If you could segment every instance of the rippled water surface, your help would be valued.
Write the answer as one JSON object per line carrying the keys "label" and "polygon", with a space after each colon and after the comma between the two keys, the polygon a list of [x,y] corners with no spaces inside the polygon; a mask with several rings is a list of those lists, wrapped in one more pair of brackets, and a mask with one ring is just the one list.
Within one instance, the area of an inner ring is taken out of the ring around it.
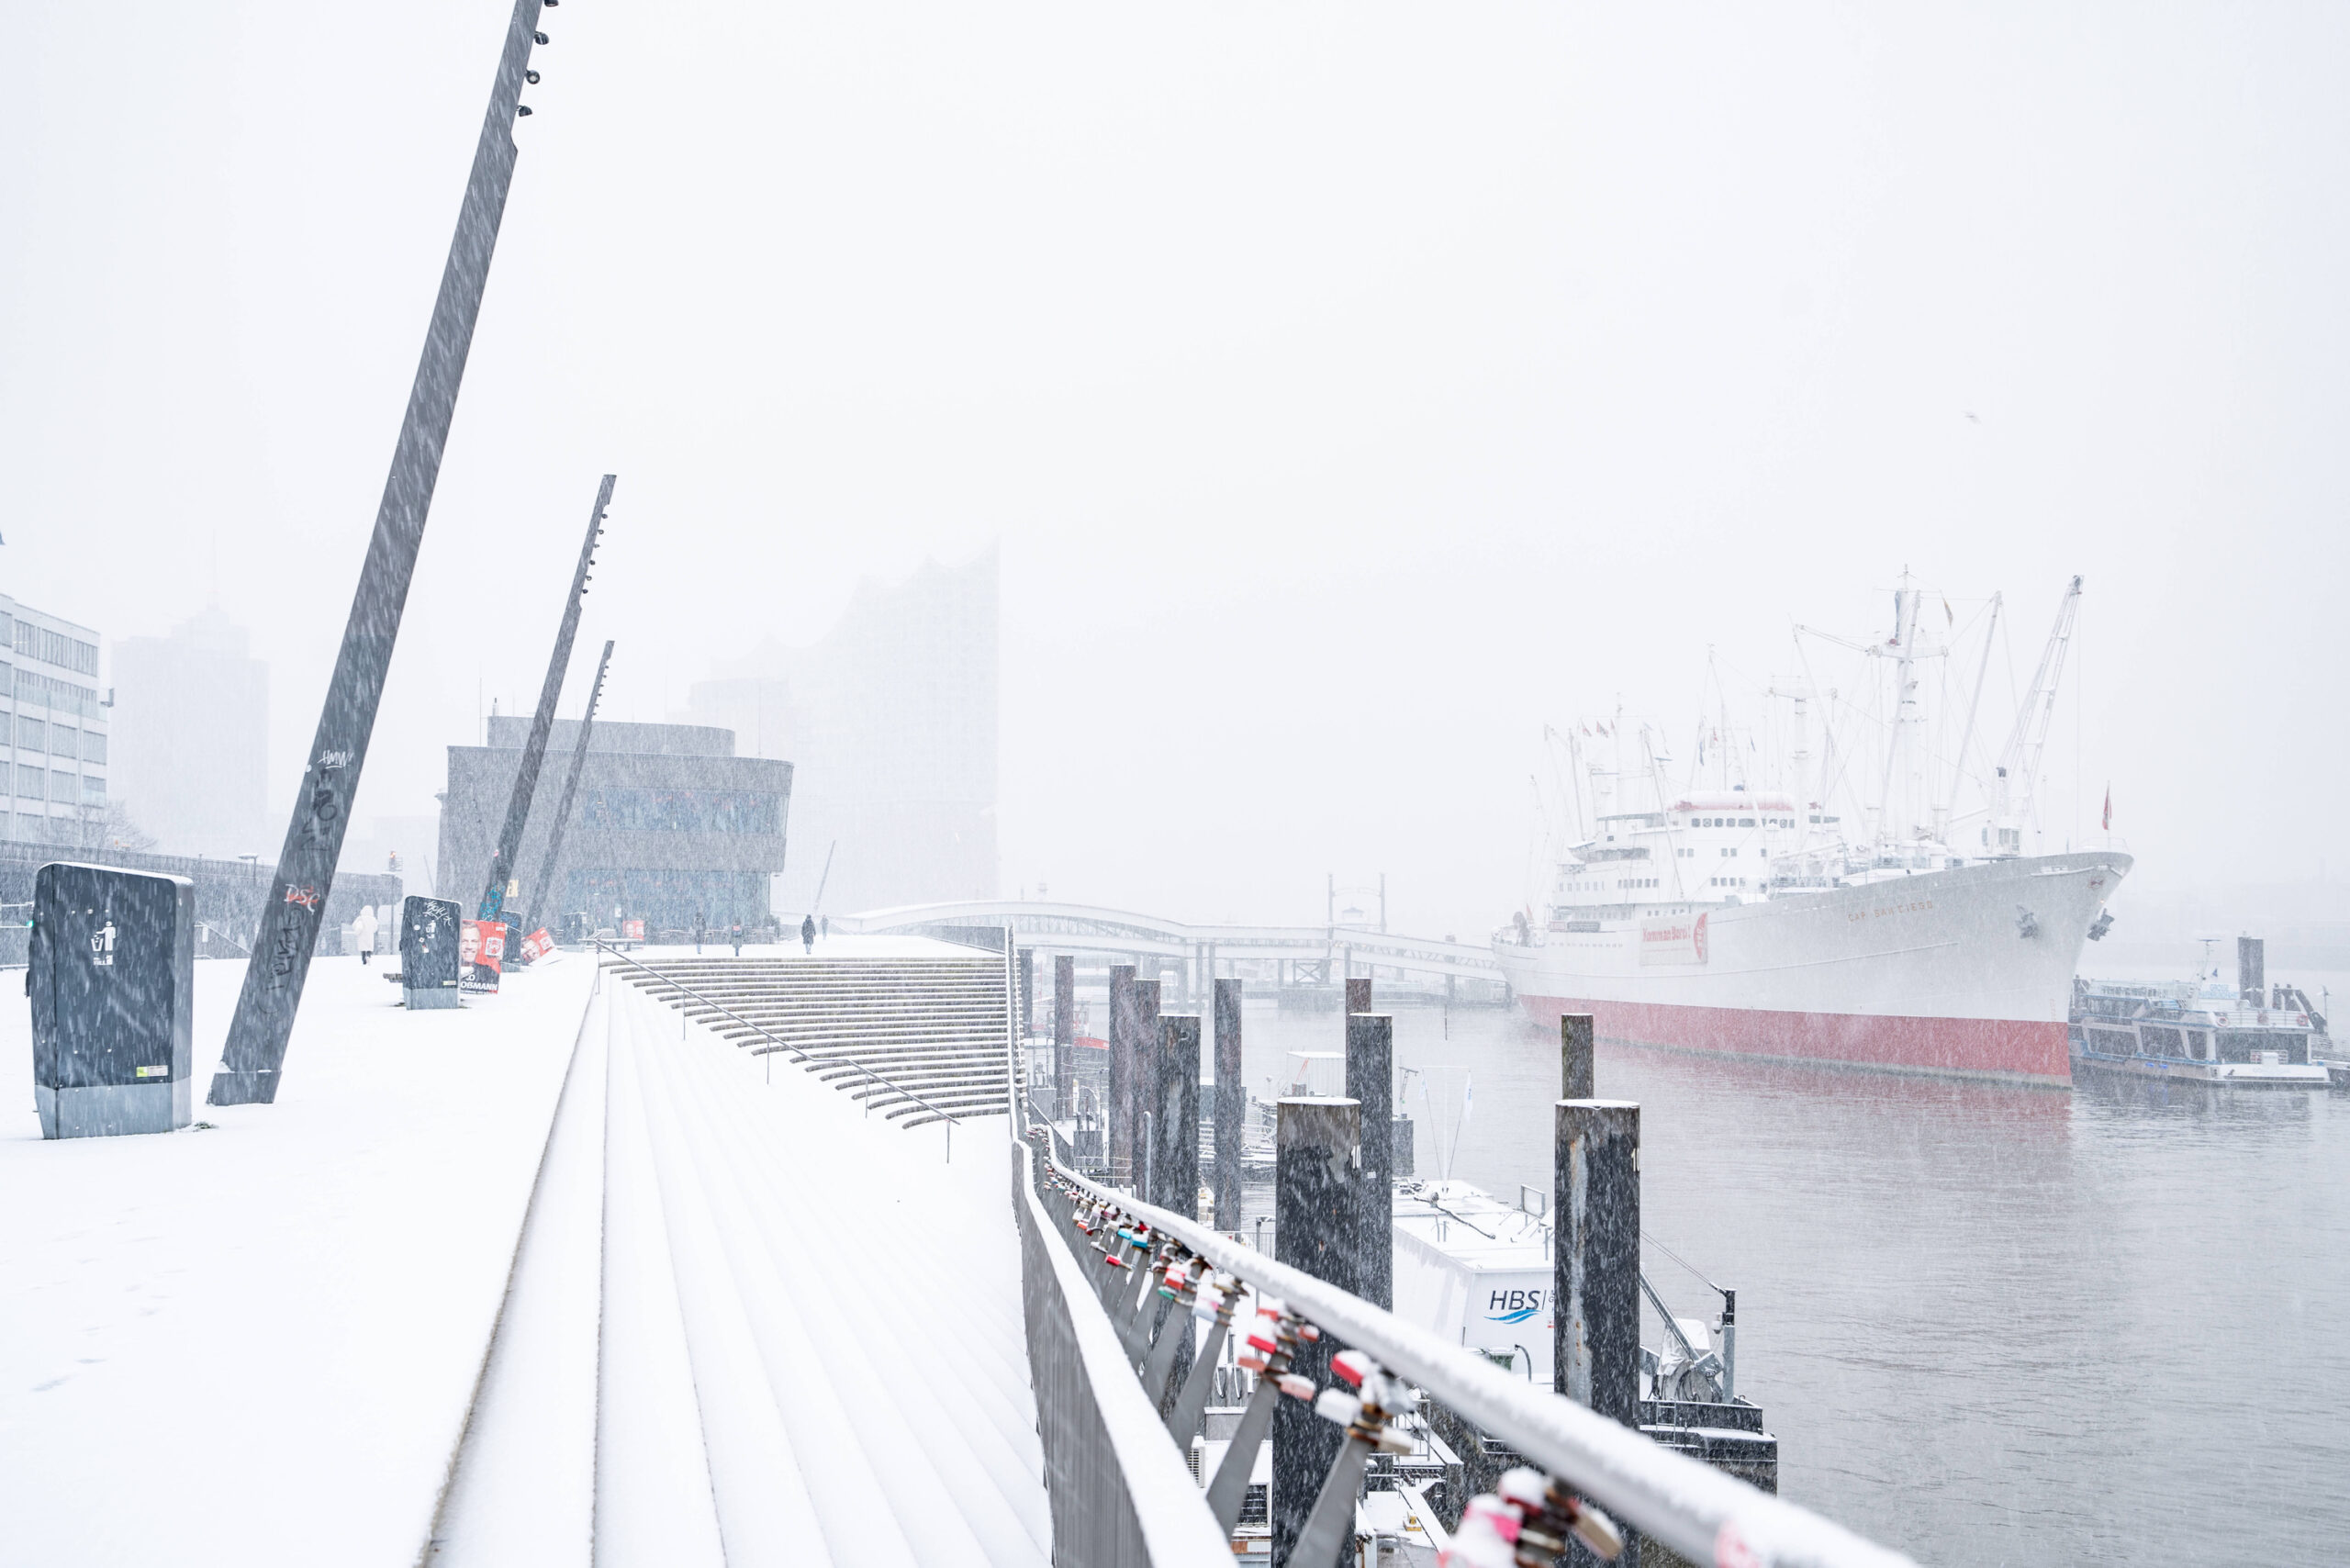
{"label": "rippled water surface", "polygon": [[[1931,1562],[2325,1562],[2350,1556],[2350,1094],[2207,1090],[2098,1080],[2069,1093],[1785,1068],[1603,1045],[1597,1091],[1642,1103],[1644,1229],[1740,1296],[1739,1383],[1782,1441],[1782,1492]],[[1502,1195],[1550,1187],[1551,1108],[1559,1088],[1556,1036],[1514,1013],[1401,1008],[1396,1013],[1398,1066],[1428,1070],[1408,1091],[1421,1173],[1451,1136],[1464,1076],[1475,1087],[1451,1172]],[[1267,1096],[1292,1050],[1342,1048],[1339,1019],[1249,1006],[1245,1062],[1251,1092]],[[1684,1316],[1717,1310],[1707,1291],[1651,1245],[1645,1270]]]}

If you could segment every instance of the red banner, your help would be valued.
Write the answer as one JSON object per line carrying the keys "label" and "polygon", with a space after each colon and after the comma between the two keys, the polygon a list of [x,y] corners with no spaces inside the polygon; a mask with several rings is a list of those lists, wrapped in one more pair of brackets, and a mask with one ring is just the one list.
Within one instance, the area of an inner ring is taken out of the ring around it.
{"label": "red banner", "polygon": [[523,938],[520,946],[521,955],[527,962],[535,962],[554,949],[555,944],[546,928],[542,927]]}
{"label": "red banner", "polygon": [[626,920],[622,925],[622,936],[626,940],[642,942],[644,938],[645,923],[641,919]]}

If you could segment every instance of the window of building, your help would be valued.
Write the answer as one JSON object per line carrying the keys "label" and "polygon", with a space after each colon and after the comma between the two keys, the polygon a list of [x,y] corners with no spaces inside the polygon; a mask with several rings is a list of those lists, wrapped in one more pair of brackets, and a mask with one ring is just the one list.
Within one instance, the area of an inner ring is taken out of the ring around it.
{"label": "window of building", "polygon": [[83,734],[82,759],[85,761],[103,764],[107,760],[106,752],[107,737],[103,732],[86,731]]}
{"label": "window of building", "polygon": [[85,804],[104,805],[106,798],[106,780],[102,776],[86,776],[83,778],[83,800]]}
{"label": "window of building", "polygon": [[52,756],[70,758],[76,756],[79,751],[79,731],[63,724],[50,723],[50,748]]}
{"label": "window of building", "polygon": [[45,791],[45,769],[38,766],[20,765],[16,768],[17,781],[16,793],[20,798],[37,801],[43,799]]}
{"label": "window of building", "polygon": [[78,791],[75,775],[65,771],[52,769],[50,778],[50,799],[54,801],[70,802],[77,799]]}
{"label": "window of building", "polygon": [[781,831],[779,798],[771,793],[611,787],[590,791],[580,804],[582,824],[593,830],[631,832],[682,832],[726,834],[775,834]]}
{"label": "window of building", "polygon": [[18,706],[31,704],[45,707],[56,711],[79,714],[94,718],[104,717],[95,689],[39,674],[20,667],[15,672],[14,689]]}
{"label": "window of building", "polygon": [[22,748],[34,751],[46,751],[46,726],[43,721],[19,716],[17,722],[17,744]]}
{"label": "window of building", "polygon": [[62,633],[37,626],[19,619],[14,622],[13,645],[19,655],[32,657],[95,678],[98,669],[98,651],[95,644],[86,643]]}

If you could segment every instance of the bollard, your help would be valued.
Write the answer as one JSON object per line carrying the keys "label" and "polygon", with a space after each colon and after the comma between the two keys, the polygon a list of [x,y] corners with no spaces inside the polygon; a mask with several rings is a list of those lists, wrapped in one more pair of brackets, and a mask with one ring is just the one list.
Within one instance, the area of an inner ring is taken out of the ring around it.
{"label": "bollard", "polygon": [[1130,1182],[1146,1201],[1153,1201],[1143,1189],[1148,1179],[1148,1141],[1140,1135],[1140,1115],[1148,1111],[1155,1097],[1159,1036],[1160,980],[1137,979],[1133,982],[1132,1042],[1129,1125],[1136,1130]]}
{"label": "bollard", "polygon": [[[1627,1427],[1639,1426],[1639,1106],[1632,1102],[1563,1099],[1556,1105],[1553,1314],[1554,1383],[1556,1391]],[[1580,1543],[1568,1552],[1572,1565],[1598,1561]],[[1639,1549],[1628,1531],[1626,1552],[1618,1563],[1638,1563]]]}
{"label": "bollard", "polygon": [[[1199,1081],[1201,1060],[1201,1019],[1195,1015],[1169,1015],[1160,1020],[1150,1179],[1154,1204],[1188,1219],[1199,1219]],[[1163,1309],[1162,1336],[1181,1333],[1172,1356],[1172,1385],[1146,1386],[1165,1415],[1192,1366],[1192,1336],[1189,1300],[1181,1300]]]}
{"label": "bollard", "polygon": [[1126,1184],[1134,1180],[1133,1149],[1135,1086],[1135,966],[1113,965],[1109,969],[1108,1069],[1105,1151],[1113,1184]]}
{"label": "bollard", "polygon": [[1372,982],[1370,977],[1348,977],[1344,980],[1345,1011],[1347,1014],[1367,1014],[1371,1010],[1372,1002],[1371,991]]}
{"label": "bollard", "polygon": [[1024,1044],[1035,1030],[1034,993],[1035,990],[1035,951],[1033,947],[1016,947],[1019,980],[1017,1002],[1019,1014],[1018,1034]]}
{"label": "bollard", "polygon": [[1362,1182],[1359,1184],[1357,1294],[1385,1310],[1393,1308],[1393,1015],[1352,1014],[1346,1019],[1346,1084],[1348,1096],[1361,1105]]}
{"label": "bollard", "polygon": [[1218,979],[1214,983],[1214,1108],[1215,1225],[1219,1230],[1237,1231],[1241,1224],[1240,1179],[1246,1114],[1246,1092],[1242,1063],[1242,1015],[1243,982],[1237,979]]}
{"label": "bollard", "polygon": [[1562,1014],[1561,1020],[1561,1098],[1567,1100],[1588,1100],[1595,1097],[1595,1071],[1593,1015],[1585,1014]]}
{"label": "bollard", "polygon": [[1058,1120],[1069,1121],[1073,1115],[1073,1058],[1075,1033],[1075,958],[1073,955],[1056,955],[1054,962],[1055,985],[1053,1035],[1053,1066],[1055,1088],[1054,1114]]}
{"label": "bollard", "polygon": [[[1361,1294],[1358,1275],[1362,1107],[1352,1099],[1284,1098],[1277,1103],[1276,1260],[1351,1294]],[[1272,1479],[1270,1497],[1273,1568],[1285,1568],[1320,1487],[1339,1451],[1345,1434],[1298,1401],[1281,1401],[1274,1411]],[[1339,1347],[1326,1337],[1295,1350],[1292,1370],[1318,1387],[1326,1381],[1330,1354]],[[1333,1568],[1332,1563],[1299,1564],[1295,1568]]]}

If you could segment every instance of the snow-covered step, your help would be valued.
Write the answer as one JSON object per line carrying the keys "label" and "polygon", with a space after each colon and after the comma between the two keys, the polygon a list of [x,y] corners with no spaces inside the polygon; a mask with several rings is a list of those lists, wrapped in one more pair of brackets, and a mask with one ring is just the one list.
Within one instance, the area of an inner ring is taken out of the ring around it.
{"label": "snow-covered step", "polygon": [[[439,1562],[767,1565],[1045,1564],[1052,1544],[1020,1304],[1019,1249],[1005,1199],[1015,1155],[1001,1115],[954,1137],[908,1136],[801,1072],[775,1074],[702,1027],[677,1033],[674,1009],[609,975],[563,1100],[472,1431],[460,1460]],[[509,1372],[535,1362],[562,1372],[539,1383],[560,1419],[541,1434],[498,1414],[520,1408]],[[501,1488],[543,1529],[535,1544],[476,1506]],[[599,1267],[577,1258],[578,1214],[601,1214]],[[496,1452],[496,1439],[544,1459],[535,1493],[521,1459]],[[583,1315],[600,1327],[585,1355],[575,1327]],[[582,1492],[593,1501],[588,1538],[577,1529]],[[552,1333],[568,1348],[554,1357],[532,1350]],[[561,1278],[569,1294],[532,1288]]]}

